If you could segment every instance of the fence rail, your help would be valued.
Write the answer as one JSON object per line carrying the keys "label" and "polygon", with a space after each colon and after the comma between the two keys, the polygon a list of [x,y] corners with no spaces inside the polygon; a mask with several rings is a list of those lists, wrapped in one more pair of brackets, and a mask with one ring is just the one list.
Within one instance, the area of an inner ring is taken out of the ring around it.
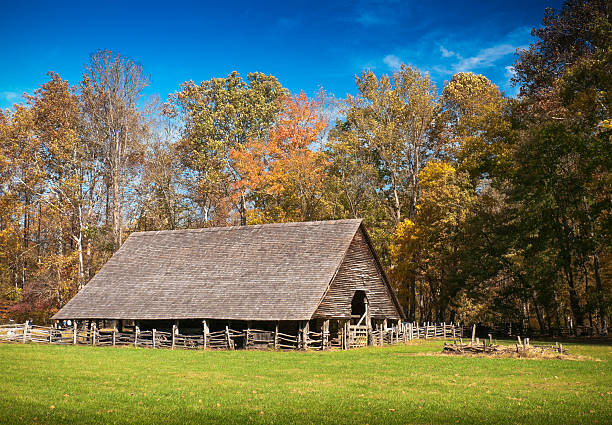
{"label": "fence rail", "polygon": [[363,326],[346,325],[346,336],[343,329],[332,335],[328,330],[318,332],[301,330],[295,335],[274,331],[254,329],[248,329],[240,331],[228,328],[223,330],[197,335],[185,335],[178,333],[177,327],[171,332],[158,331],[154,329],[150,331],[140,331],[137,326],[134,332],[123,332],[108,330],[100,330],[93,326],[89,328],[60,328],[46,327],[24,323],[0,325],[0,342],[31,343],[44,343],[60,345],[129,346],[148,348],[215,349],[234,349],[238,347],[249,349],[310,349],[323,350],[333,348],[355,348],[370,345],[379,345],[404,343],[414,339],[443,338],[463,338],[465,328],[457,324],[401,323],[391,327],[381,327],[374,329]]}

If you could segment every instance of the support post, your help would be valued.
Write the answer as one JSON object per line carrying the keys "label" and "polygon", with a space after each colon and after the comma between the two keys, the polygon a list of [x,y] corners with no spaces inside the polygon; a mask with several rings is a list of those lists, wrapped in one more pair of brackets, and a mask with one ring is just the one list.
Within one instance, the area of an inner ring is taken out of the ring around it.
{"label": "support post", "polygon": [[96,322],[92,322],[91,331],[91,336],[92,346],[95,346],[96,344],[96,340],[97,326]]}
{"label": "support post", "polygon": [[229,326],[227,324],[226,326],[226,336],[228,349],[232,349],[231,339],[229,330]]}
{"label": "support post", "polygon": [[176,348],[175,347],[176,341],[176,337],[177,331],[178,329],[176,324],[174,324],[172,328],[171,348],[172,349]]}
{"label": "support post", "polygon": [[306,351],[308,349],[309,335],[309,325],[310,325],[309,321],[306,321],[303,327],[303,334],[302,338],[303,342],[303,347]]}
{"label": "support post", "polygon": [[344,349],[347,350],[350,348],[350,321],[345,320],[344,323]]}
{"label": "support post", "polygon": [[113,347],[116,346],[116,329],[113,329],[112,338],[112,345]]}
{"label": "support post", "polygon": [[329,321],[328,319],[323,321],[322,328],[322,343],[321,348],[324,350],[328,349],[329,341]]}
{"label": "support post", "polygon": [[77,324],[76,320],[74,321],[73,322],[73,345],[76,345],[77,343]]}
{"label": "support post", "polygon": [[153,348],[156,348],[156,329],[153,329],[152,332],[152,344]]}
{"label": "support post", "polygon": [[205,349],[207,348],[208,340],[208,335],[209,331],[207,322],[205,319],[202,321],[203,325],[203,348]]}
{"label": "support post", "polygon": [[250,330],[252,321],[247,321],[247,326],[245,334],[245,348],[248,348],[249,344]]}
{"label": "support post", "polygon": [[274,348],[275,350],[278,349],[278,341],[279,325],[279,321],[276,321],[274,339]]}
{"label": "support post", "polygon": [[135,328],[134,335],[135,333],[134,340],[134,346],[137,347],[138,345],[138,339],[140,331],[138,326],[135,326]]}

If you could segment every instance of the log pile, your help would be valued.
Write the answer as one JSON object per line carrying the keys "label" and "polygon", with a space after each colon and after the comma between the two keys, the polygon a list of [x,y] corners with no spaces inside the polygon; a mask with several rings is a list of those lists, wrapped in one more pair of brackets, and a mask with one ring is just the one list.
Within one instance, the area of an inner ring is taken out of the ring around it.
{"label": "log pile", "polygon": [[495,342],[489,334],[489,340],[484,340],[481,342],[478,337],[464,344],[462,339],[456,340],[452,343],[444,343],[443,353],[448,354],[482,354],[496,356],[523,357],[558,357],[562,355],[567,355],[567,350],[563,348],[562,344],[557,343],[554,345],[531,345],[528,337],[523,340],[518,336],[517,343],[513,345],[498,345],[496,339]]}

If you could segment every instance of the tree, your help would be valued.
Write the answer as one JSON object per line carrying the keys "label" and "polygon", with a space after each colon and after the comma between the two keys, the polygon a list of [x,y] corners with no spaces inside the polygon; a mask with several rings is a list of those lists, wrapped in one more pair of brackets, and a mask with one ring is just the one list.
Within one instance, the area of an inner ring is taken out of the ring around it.
{"label": "tree", "polygon": [[539,40],[519,56],[516,80],[521,86],[522,102],[515,107],[518,136],[513,147],[515,169],[510,174],[510,193],[526,234],[537,234],[537,240],[524,247],[540,247],[541,252],[552,251],[564,279],[573,316],[579,325],[583,324],[589,290],[589,276],[593,275],[596,282],[597,303],[601,328],[606,330],[608,303],[600,273],[599,254],[609,248],[604,235],[610,209],[609,180],[611,163],[607,153],[611,147],[610,132],[605,119],[609,117],[610,57],[609,49],[612,31],[605,1],[567,1],[561,11],[547,10],[542,27],[533,31]]}
{"label": "tree", "polygon": [[107,223],[111,215],[114,248],[117,249],[123,243],[124,221],[123,216],[126,192],[126,185],[130,182],[129,175],[131,167],[141,162],[142,156],[143,137],[146,133],[144,114],[139,108],[143,91],[148,85],[148,77],[143,71],[142,67],[131,59],[109,51],[96,51],[91,57],[81,84],[81,96],[88,132],[88,138],[94,142],[102,156],[106,195],[106,211]]}
{"label": "tree", "polygon": [[511,128],[510,121],[504,115],[504,111],[507,101],[497,87],[484,76],[471,73],[456,73],[444,87],[440,100],[441,110],[435,120],[434,137],[439,139],[438,143],[442,146],[443,157],[447,158],[455,163],[459,169],[467,171],[477,183],[485,175],[488,179],[505,156],[505,140]]}
{"label": "tree", "polygon": [[231,151],[230,156],[239,175],[244,176],[237,184],[254,204],[251,216],[253,222],[307,221],[325,218],[329,214],[326,201],[326,175],[328,163],[326,156],[322,151],[322,134],[326,127],[326,121],[318,114],[316,103],[308,99],[305,93],[294,96],[286,96],[282,101],[282,108],[273,127],[265,137],[250,140],[238,148]]}
{"label": "tree", "polygon": [[376,189],[389,209],[395,223],[401,222],[404,216],[414,217],[418,200],[418,174],[430,154],[434,148],[427,137],[436,109],[436,88],[427,74],[423,75],[415,68],[404,65],[390,77],[385,75],[379,78],[371,71],[365,71],[356,80],[359,93],[356,97],[349,96],[347,100],[347,118],[345,139],[354,138],[357,143],[373,153],[380,178]]}
{"label": "tree", "polygon": [[187,185],[185,175],[186,173],[177,151],[179,137],[177,125],[166,116],[162,115],[156,117],[155,131],[146,147],[145,156],[140,183],[136,189],[138,202],[138,211],[137,228],[141,231],[166,229],[172,230],[188,226],[191,216],[188,212],[190,208],[185,191]]}
{"label": "tree", "polygon": [[566,0],[560,11],[550,8],[546,8],[542,27],[532,29],[531,34],[539,39],[527,49],[519,52],[519,59],[515,65],[516,75],[512,80],[521,87],[521,96],[534,100],[544,100],[546,92],[554,88],[556,81],[566,73],[568,69],[599,51],[608,51],[611,39],[608,2],[604,0]]}
{"label": "tree", "polygon": [[[406,219],[396,227],[392,240],[390,251],[393,262],[392,273],[393,279],[400,292],[404,286],[402,282],[416,280],[416,294],[407,294],[409,298],[417,296],[422,320],[446,321],[448,307],[460,292],[467,289],[467,277],[464,272],[464,257],[462,251],[466,245],[464,228],[476,198],[467,175],[458,172],[448,162],[430,161],[419,174],[421,189],[420,201],[414,220]],[[450,320],[454,320],[454,315],[451,311]]]}
{"label": "tree", "polygon": [[[43,176],[45,182],[41,189],[40,202],[44,203],[47,219],[52,219],[47,228],[53,235],[54,254],[48,257],[53,277],[41,275],[40,280],[48,282],[55,281],[54,289],[60,306],[85,284],[84,252],[83,248],[85,223],[83,215],[84,199],[82,190],[85,185],[83,179],[86,160],[83,147],[81,115],[79,101],[74,89],[64,80],[54,73],[49,73],[50,80],[31,96],[26,96],[34,114],[35,133],[41,147],[41,155],[34,164]],[[68,270],[75,268],[74,260],[78,261],[78,273]],[[77,274],[76,286],[72,285],[72,274]],[[74,242],[77,249],[71,249]]]}
{"label": "tree", "polygon": [[229,154],[234,149],[238,149],[250,139],[260,139],[266,136],[280,108],[279,100],[286,92],[274,76],[257,73],[249,73],[245,82],[236,71],[223,78],[216,78],[196,84],[190,81],[183,84],[180,91],[171,95],[167,111],[170,116],[178,117],[184,125],[182,141],[177,150],[185,166],[193,171],[197,185],[191,189],[191,195],[201,207],[204,212],[205,224],[216,215],[216,223],[221,224],[227,221],[228,210],[222,206],[227,205],[239,212],[241,224],[246,224],[246,197],[236,184],[242,178]]}

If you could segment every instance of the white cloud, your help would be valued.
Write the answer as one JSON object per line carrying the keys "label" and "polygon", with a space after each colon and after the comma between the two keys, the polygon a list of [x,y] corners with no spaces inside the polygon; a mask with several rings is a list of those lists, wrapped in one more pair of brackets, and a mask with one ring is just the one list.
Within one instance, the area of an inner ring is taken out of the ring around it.
{"label": "white cloud", "polygon": [[506,73],[505,71],[505,76],[509,79],[515,76],[516,75],[516,71],[514,67],[515,66],[507,66],[505,67]]}
{"label": "white cloud", "polygon": [[5,101],[9,101],[9,102],[17,100],[19,98],[19,94],[15,92],[11,91],[4,91],[0,92],[0,98],[4,99]]}
{"label": "white cloud", "polygon": [[391,55],[388,55],[383,58],[383,62],[392,70],[394,71],[400,69],[401,64],[402,62],[400,58],[394,55],[390,54]]}
{"label": "white cloud", "polygon": [[449,57],[456,56],[456,53],[452,51],[445,48],[444,46],[440,45],[440,51],[442,55],[442,57],[447,58]]}
{"label": "white cloud", "polygon": [[481,68],[492,67],[496,61],[507,55],[515,52],[518,46],[504,43],[480,50],[475,56],[460,59],[457,63],[453,64],[452,67],[454,72],[466,72]]}

